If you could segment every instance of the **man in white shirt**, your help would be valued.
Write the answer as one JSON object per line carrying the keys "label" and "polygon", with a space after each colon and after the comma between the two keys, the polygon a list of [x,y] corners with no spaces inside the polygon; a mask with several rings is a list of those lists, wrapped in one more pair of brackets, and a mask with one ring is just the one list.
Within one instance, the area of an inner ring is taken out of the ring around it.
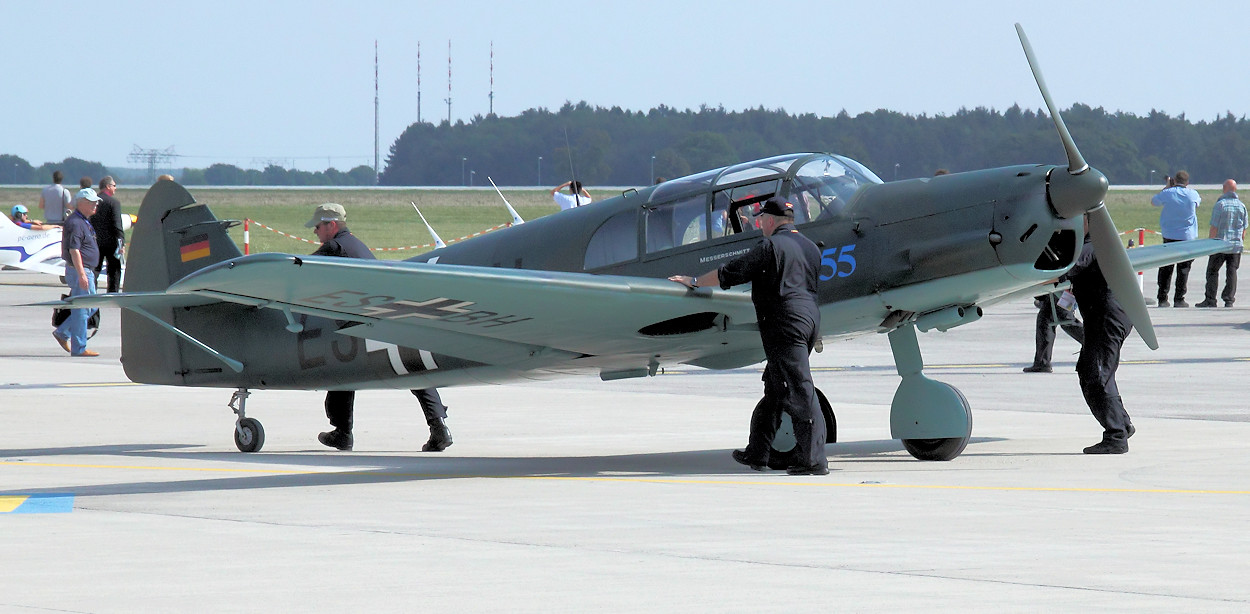
{"label": "man in white shirt", "polygon": [[53,172],[53,183],[42,190],[39,205],[40,209],[44,209],[44,217],[47,223],[54,224],[61,224],[66,218],[66,212],[70,209],[71,197],[69,191],[62,186],[63,174],[59,169]]}
{"label": "man in white shirt", "polygon": [[[561,210],[565,210],[589,204],[592,200],[588,192],[585,190],[580,181],[569,181],[557,186],[550,191],[555,203],[559,206]],[[562,193],[559,191],[567,187],[569,190],[569,194]]]}

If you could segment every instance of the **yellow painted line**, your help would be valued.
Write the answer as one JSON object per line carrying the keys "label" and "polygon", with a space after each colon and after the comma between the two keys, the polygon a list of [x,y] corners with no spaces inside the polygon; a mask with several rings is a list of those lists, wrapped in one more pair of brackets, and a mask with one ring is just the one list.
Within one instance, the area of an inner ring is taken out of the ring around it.
{"label": "yellow painted line", "polygon": [[340,473],[331,471],[306,471],[232,468],[196,467],[172,467],[148,466],[90,464],[50,463],[15,461],[0,461],[0,465],[92,469],[148,470],[155,471],[178,471],[201,472],[274,474],[285,475],[303,475],[324,473],[328,475]]}
{"label": "yellow painted line", "polygon": [[1131,360],[1127,361],[1122,361],[1121,364],[1143,365],[1148,364],[1169,364],[1168,361],[1156,360]]}
{"label": "yellow painted line", "polygon": [[859,488],[1015,492],[1114,493],[1208,495],[1250,495],[1250,490],[1192,489],[1154,489],[1024,486],[992,486],[859,483],[823,482],[818,478],[806,478],[800,481],[788,480],[780,476],[778,480],[727,480],[660,478],[617,476],[517,476],[374,471],[367,470],[325,471],[224,468],[178,467],[51,463],[0,461],[0,465],[72,468],[237,473],[279,475],[311,475],[414,478],[421,479],[504,479],[597,482],[734,486],[796,486],[838,488]]}
{"label": "yellow painted line", "polygon": [[8,513],[13,511],[28,499],[29,496],[24,495],[22,496],[0,496],[0,513]]}

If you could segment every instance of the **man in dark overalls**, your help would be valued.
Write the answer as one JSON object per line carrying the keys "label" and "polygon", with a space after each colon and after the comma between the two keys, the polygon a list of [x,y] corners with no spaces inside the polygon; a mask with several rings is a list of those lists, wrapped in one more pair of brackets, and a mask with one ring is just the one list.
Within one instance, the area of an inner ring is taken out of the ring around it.
{"label": "man in dark overalls", "polygon": [[[311,255],[368,259],[376,259],[368,247],[348,230],[345,221],[345,210],[341,205],[330,203],[318,206],[306,227],[313,228],[322,245]],[[317,439],[324,445],[342,450],[351,450],[354,444],[352,432],[353,424],[355,391],[333,391],[327,391],[325,402],[326,414],[334,430],[320,433]],[[430,437],[421,451],[442,451],[453,443],[450,431],[446,425],[446,408],[435,388],[410,391],[417,397],[430,430]]]}
{"label": "man in dark overalls", "polygon": [[1082,393],[1093,415],[1104,429],[1102,441],[1082,450],[1087,454],[1122,454],[1128,452],[1128,440],[1136,431],[1124,407],[1115,379],[1122,345],[1132,329],[1131,321],[1109,288],[1098,263],[1090,238],[1086,234],[1084,245],[1075,265],[1060,280],[1070,280],[1077,304],[1084,318],[1084,339],[1076,366]]}
{"label": "man in dark overalls", "polygon": [[767,467],[772,444],[782,410],[791,416],[796,442],[793,458],[787,472],[792,475],[824,475],[829,472],[825,453],[826,425],[818,403],[810,371],[809,356],[819,336],[820,315],[817,300],[817,287],[821,255],[817,246],[797,231],[794,225],[794,206],[781,197],[771,197],[755,215],[760,218],[764,239],[744,255],[698,277],[674,276],[668,279],[695,288],[704,285],[718,285],[723,289],[749,282],[767,362],[764,374],[765,399],[758,404],[752,416],[749,443],[744,451],[734,450],[734,459],[759,471]]}

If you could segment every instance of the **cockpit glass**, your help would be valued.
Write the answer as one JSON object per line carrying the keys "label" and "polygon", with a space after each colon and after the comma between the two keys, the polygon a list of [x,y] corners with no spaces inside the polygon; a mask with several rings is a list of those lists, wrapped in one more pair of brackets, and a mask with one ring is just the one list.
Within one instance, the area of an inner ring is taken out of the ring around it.
{"label": "cockpit glass", "polygon": [[648,201],[655,203],[666,201],[676,196],[690,194],[696,192],[705,191],[723,170],[719,168],[667,181],[657,186],[649,196]]}
{"label": "cockpit glass", "polygon": [[877,176],[857,162],[840,156],[818,158],[805,164],[796,172],[787,197],[796,207],[796,221],[800,223],[817,219],[841,217],[847,205],[856,192],[864,185],[882,182]]}
{"label": "cockpit glass", "polygon": [[727,168],[716,181],[717,186],[722,186],[740,182],[784,173],[796,159],[803,156],[799,155],[785,155],[751,162]]}

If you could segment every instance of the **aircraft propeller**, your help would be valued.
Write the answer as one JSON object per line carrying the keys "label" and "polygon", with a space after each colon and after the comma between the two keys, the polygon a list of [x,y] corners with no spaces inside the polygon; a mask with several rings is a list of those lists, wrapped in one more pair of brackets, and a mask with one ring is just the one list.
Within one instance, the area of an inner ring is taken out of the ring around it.
{"label": "aircraft propeller", "polygon": [[1109,184],[1104,174],[1088,165],[1076,145],[1050,95],[1028,39],[1021,25],[1016,22],[1015,27],[1036,82],[1062,141],[1068,158],[1067,173],[1052,171],[1049,177],[1048,193],[1052,206],[1061,217],[1068,219],[1088,213],[1089,225],[1088,229],[1101,270],[1113,294],[1122,305],[1142,340],[1152,349],[1158,349],[1158,344],[1150,317],[1133,269],[1110,214],[1104,203]]}

